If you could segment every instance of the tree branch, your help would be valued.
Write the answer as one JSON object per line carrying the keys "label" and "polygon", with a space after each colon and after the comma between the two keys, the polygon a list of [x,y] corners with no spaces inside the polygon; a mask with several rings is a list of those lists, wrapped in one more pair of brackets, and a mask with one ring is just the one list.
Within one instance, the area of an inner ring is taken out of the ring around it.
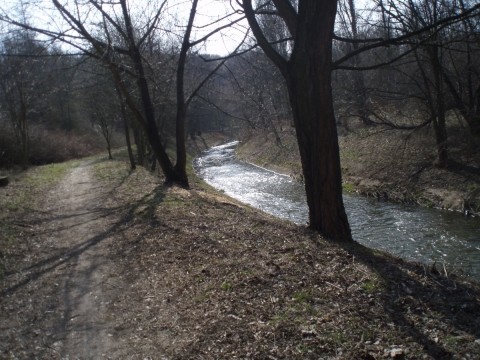
{"label": "tree branch", "polygon": [[287,60],[282,57],[270,44],[265,36],[256,19],[251,0],[242,0],[243,8],[251,29],[258,42],[259,45],[265,53],[270,60],[278,67],[284,77],[287,78],[288,76],[288,66]]}
{"label": "tree branch", "polygon": [[290,1],[286,0],[272,0],[276,7],[278,11],[280,17],[284,20],[291,35],[295,37],[296,33],[297,23],[297,13]]}
{"label": "tree branch", "polygon": [[472,15],[475,11],[480,10],[480,3],[471,8],[459,14],[447,17],[440,20],[432,24],[415,31],[407,33],[403,35],[393,38],[387,39],[368,45],[361,47],[357,50],[353,51],[339,59],[334,61],[333,65],[336,69],[341,64],[350,59],[363,52],[374,49],[379,47],[383,47],[397,44],[403,41],[408,39],[422,34],[433,29],[436,31],[433,33],[438,33],[442,29],[451,24],[462,20]]}
{"label": "tree branch", "polygon": [[[227,60],[236,55],[233,55],[229,57],[225,57],[213,70],[205,77],[191,94],[188,98],[186,102],[186,104],[187,108],[189,104],[199,91],[207,82],[224,64]],[[234,54],[235,54],[245,41],[248,35],[248,33],[246,33],[242,41],[237,47],[233,53]]]}
{"label": "tree branch", "polygon": [[147,30],[138,43],[138,46],[141,46],[143,43],[149,36],[156,27],[156,25],[163,10],[163,9],[167,2],[167,0],[164,0],[156,14],[151,24],[147,29]]}
{"label": "tree branch", "polygon": [[193,46],[197,45],[200,43],[206,40],[211,36],[220,31],[233,25],[234,24],[239,22],[245,18],[246,17],[242,17],[240,18],[235,20],[229,23],[215,29],[201,38],[194,41],[189,45]]}

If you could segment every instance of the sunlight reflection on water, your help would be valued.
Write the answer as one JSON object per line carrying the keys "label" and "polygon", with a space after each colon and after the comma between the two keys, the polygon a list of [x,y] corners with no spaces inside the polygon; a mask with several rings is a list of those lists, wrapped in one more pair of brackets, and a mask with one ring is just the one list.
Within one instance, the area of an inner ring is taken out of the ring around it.
{"label": "sunlight reflection on water", "polygon": [[[445,263],[451,267],[480,280],[480,218],[467,218],[457,213],[448,212],[376,201],[360,196],[345,195],[344,200],[352,231],[355,240],[369,247],[384,250],[408,260]],[[223,191],[228,195],[273,215],[300,224],[304,224],[309,220],[303,185],[286,176],[249,164],[237,161],[234,156],[238,141],[211,148],[194,161],[194,166],[198,174],[209,184]]]}

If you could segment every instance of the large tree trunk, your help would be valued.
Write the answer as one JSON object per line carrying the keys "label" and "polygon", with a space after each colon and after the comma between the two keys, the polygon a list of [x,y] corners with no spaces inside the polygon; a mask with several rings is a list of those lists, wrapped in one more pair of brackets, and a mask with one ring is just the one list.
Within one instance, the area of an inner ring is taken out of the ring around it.
{"label": "large tree trunk", "polygon": [[310,0],[300,2],[298,17],[303,20],[298,22],[295,46],[289,65],[287,82],[294,119],[304,176],[306,193],[309,212],[310,227],[320,232],[329,238],[339,241],[350,241],[352,237],[342,198],[341,172],[337,131],[334,113],[331,83],[332,57],[332,42],[333,28],[336,12],[336,0],[323,1]]}
{"label": "large tree trunk", "polygon": [[141,166],[145,166],[146,160],[145,162],[146,154],[146,149],[144,137],[144,133],[141,127],[137,126],[133,129],[134,141],[136,146],[137,154],[137,163]]}
{"label": "large tree trunk", "polygon": [[274,49],[266,38],[256,19],[251,0],[243,0],[244,10],[252,31],[264,52],[279,69],[286,80],[292,109],[303,170],[309,215],[310,227],[333,241],[351,241],[352,237],[342,198],[341,173],[338,141],[331,86],[333,31],[337,8],[337,0],[298,0],[298,14],[289,0],[272,0],[294,38],[293,53],[288,61]]}

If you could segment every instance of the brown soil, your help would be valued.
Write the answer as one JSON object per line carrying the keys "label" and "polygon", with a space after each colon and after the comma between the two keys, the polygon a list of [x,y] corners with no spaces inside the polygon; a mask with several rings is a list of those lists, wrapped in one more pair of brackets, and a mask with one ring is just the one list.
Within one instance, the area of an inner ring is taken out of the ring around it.
{"label": "brown soil", "polygon": [[13,359],[280,359],[463,359],[480,358],[480,287],[472,282],[449,274],[444,270],[408,263],[358,245],[334,245],[305,228],[275,219],[217,193],[195,178],[191,190],[164,187],[159,178],[142,169],[130,173],[124,158],[114,161],[83,162],[41,200],[28,215],[12,214],[11,219],[16,225],[17,244],[3,254],[10,258],[0,289],[0,358]]}

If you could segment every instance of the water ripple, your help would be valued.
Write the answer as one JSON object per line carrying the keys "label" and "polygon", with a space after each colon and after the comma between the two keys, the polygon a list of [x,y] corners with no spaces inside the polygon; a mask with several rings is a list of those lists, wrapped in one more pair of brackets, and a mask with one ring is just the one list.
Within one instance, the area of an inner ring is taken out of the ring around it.
{"label": "water ripple", "polygon": [[[345,195],[344,202],[354,238],[359,242],[370,247],[384,250],[406,259],[431,263],[435,262],[446,263],[450,267],[476,278],[480,280],[480,218],[467,218],[455,213],[375,201],[364,197]],[[278,217],[300,224],[304,224],[309,220],[303,186],[287,177],[250,164],[240,162],[235,159],[235,149],[238,141],[211,148],[194,161],[194,166],[200,177],[213,186],[223,191],[228,195]]]}

